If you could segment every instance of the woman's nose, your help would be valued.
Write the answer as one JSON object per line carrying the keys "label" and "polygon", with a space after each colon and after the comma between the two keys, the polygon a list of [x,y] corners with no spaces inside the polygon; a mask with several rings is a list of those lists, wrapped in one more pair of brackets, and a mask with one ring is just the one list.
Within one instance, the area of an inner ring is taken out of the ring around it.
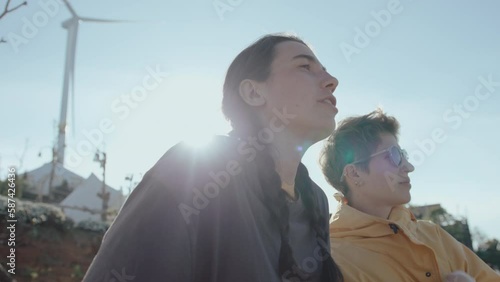
{"label": "woman's nose", "polygon": [[405,171],[407,172],[411,172],[415,170],[415,167],[405,158],[403,158],[403,166],[402,166]]}
{"label": "woman's nose", "polygon": [[333,93],[338,85],[339,83],[338,79],[334,77],[327,72],[325,70],[325,74],[326,76],[322,84],[323,87],[328,89],[330,93]]}

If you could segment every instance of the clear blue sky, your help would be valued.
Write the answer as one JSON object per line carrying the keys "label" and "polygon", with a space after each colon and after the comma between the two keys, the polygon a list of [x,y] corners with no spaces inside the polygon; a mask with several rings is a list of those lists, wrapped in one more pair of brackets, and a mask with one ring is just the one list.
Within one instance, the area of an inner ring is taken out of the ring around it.
{"label": "clear blue sky", "polygon": [[[412,179],[413,205],[440,203],[452,214],[469,216],[471,227],[477,227],[489,236],[500,238],[499,184],[500,162],[499,132],[500,114],[500,39],[498,35],[500,2],[496,1],[308,1],[267,1],[259,0],[189,1],[73,0],[72,4],[80,16],[135,20],[164,21],[159,23],[107,24],[81,23],[78,38],[75,81],[75,112],[69,114],[68,147],[75,148],[87,139],[84,133],[98,129],[100,121],[107,120],[114,128],[102,136],[105,144],[98,145],[108,153],[108,182],[114,187],[128,186],[123,177],[129,173],[145,173],[168,148],[182,139],[215,133],[225,133],[230,128],[220,113],[221,89],[226,68],[239,51],[265,33],[286,31],[296,33],[312,45],[321,61],[341,82],[335,93],[340,111],[337,119],[354,114],[364,114],[380,106],[399,119],[402,125],[400,144],[408,150],[416,166]],[[0,167],[0,175],[4,176],[9,165],[19,165],[25,142],[29,140],[21,170],[31,170],[50,160],[50,147],[54,141],[60,109],[66,34],[60,23],[71,16],[57,0],[28,1],[28,5],[0,20],[0,37],[11,41],[0,45]],[[329,196],[332,211],[336,206],[332,196],[334,191],[324,180],[316,161],[319,150],[318,144],[309,150],[304,160],[313,178]],[[122,99],[143,83],[149,68],[169,75],[158,78],[159,83],[131,105],[127,105]],[[101,172],[91,153],[81,164],[68,167],[86,177],[92,172],[100,176]],[[33,33],[26,33],[28,22],[40,25]],[[40,3],[51,3],[53,12],[47,13]],[[214,3],[228,7],[226,11],[216,10]],[[480,77],[493,82],[481,84]],[[25,39],[12,42],[13,37]]]}

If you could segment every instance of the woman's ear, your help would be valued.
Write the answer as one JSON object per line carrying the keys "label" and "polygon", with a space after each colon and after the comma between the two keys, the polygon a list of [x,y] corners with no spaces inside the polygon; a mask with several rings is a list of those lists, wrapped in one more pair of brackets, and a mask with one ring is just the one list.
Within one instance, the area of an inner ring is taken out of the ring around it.
{"label": "woman's ear", "polygon": [[254,81],[249,79],[245,79],[240,83],[239,90],[239,94],[244,101],[248,104],[252,106],[261,106],[265,104],[265,99],[258,89],[258,83]]}
{"label": "woman's ear", "polygon": [[344,172],[343,170],[344,176],[346,181],[352,189],[364,185],[364,181],[360,171],[359,170],[355,165],[351,164],[344,166]]}

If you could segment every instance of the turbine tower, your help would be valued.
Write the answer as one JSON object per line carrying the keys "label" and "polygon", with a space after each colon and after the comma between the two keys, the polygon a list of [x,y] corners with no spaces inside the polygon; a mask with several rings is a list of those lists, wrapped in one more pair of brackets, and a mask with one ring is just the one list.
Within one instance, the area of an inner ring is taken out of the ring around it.
{"label": "turbine tower", "polygon": [[72,101],[74,104],[74,72],[77,37],[79,24],[82,22],[107,23],[117,23],[132,22],[134,21],[112,20],[83,17],[78,16],[78,15],[67,0],[62,0],[72,16],[72,17],[62,23],[62,27],[68,30],[65,64],[64,69],[64,79],[62,93],[61,109],[58,130],[58,138],[56,156],[56,162],[62,165],[64,164],[65,149],[66,143],[66,135],[67,113],[69,93],[71,92],[72,97]]}

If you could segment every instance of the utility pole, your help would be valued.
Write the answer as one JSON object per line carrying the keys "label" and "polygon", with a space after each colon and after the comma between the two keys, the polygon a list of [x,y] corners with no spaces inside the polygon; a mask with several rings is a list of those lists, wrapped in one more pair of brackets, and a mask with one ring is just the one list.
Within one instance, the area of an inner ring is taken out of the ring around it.
{"label": "utility pole", "polygon": [[49,188],[48,186],[49,192],[48,190],[49,196],[49,201],[52,202],[53,202],[54,198],[53,183],[55,172],[55,168],[57,161],[57,156],[56,149],[54,146],[52,149],[52,155],[51,172],[49,180]]}
{"label": "utility pole", "polygon": [[[53,188],[53,184],[55,176],[55,173],[57,161],[57,153],[56,148],[54,145],[51,149],[52,154],[51,163],[51,168],[49,177],[48,190],[48,198],[49,202],[53,202],[54,195],[52,194],[54,193]],[[47,182],[44,180],[41,184],[37,185],[37,202],[43,202],[43,185]],[[40,150],[38,154],[39,159],[42,155],[42,150]],[[46,146],[48,147],[41,148],[43,149],[47,149],[50,147]]]}
{"label": "utility pole", "polygon": [[107,216],[108,204],[110,196],[110,193],[106,191],[105,177],[106,165],[106,153],[101,151],[97,150],[96,155],[95,153],[94,161],[99,162],[103,171],[103,177],[102,188],[101,193],[98,193],[97,196],[102,199],[102,206],[101,219],[102,223],[107,221]]}

